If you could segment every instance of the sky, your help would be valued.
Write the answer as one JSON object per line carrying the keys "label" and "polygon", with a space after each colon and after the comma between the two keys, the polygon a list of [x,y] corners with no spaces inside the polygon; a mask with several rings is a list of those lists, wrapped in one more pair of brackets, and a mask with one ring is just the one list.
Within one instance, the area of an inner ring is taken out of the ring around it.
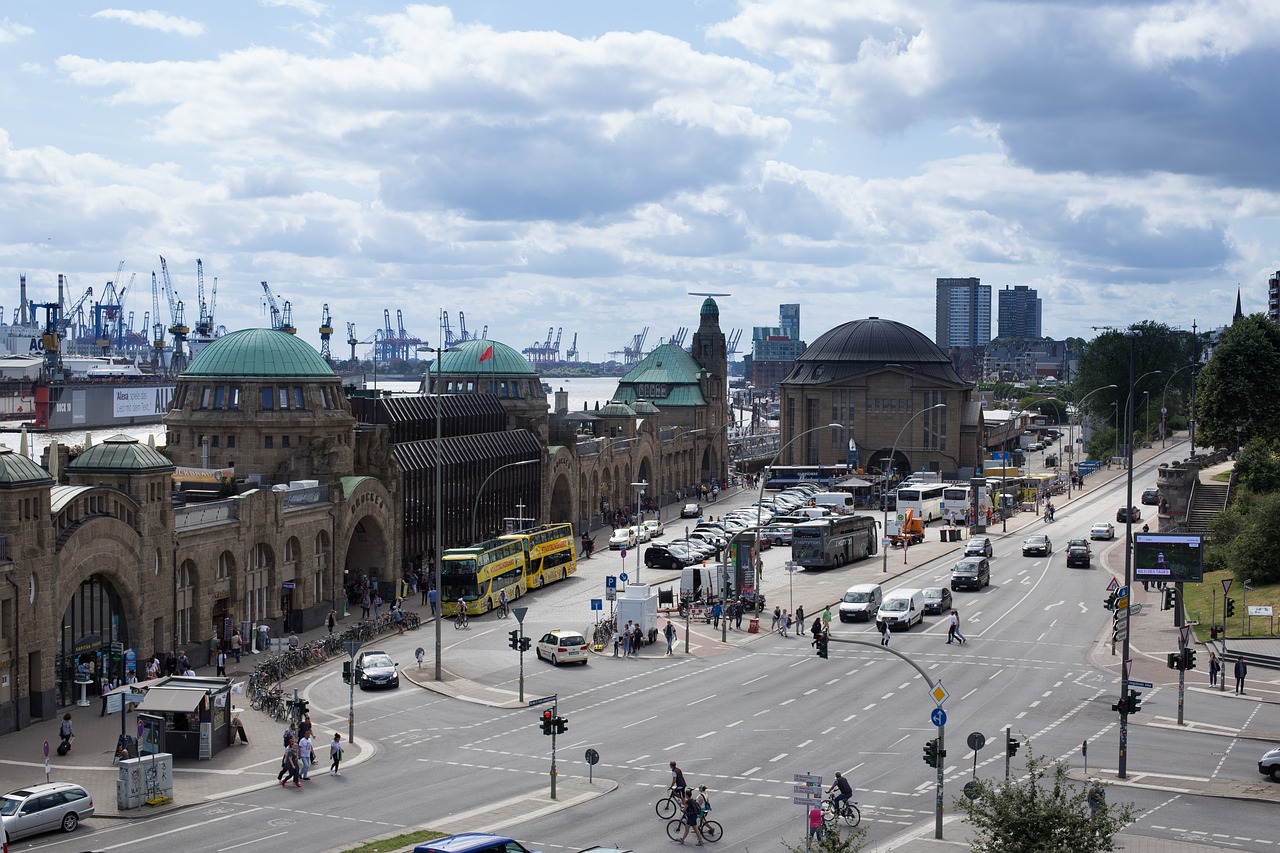
{"label": "sky", "polygon": [[650,0],[646,3],[480,0],[448,6],[278,0],[114,6],[65,0],[0,8],[0,303],[10,321],[24,274],[33,300],[52,301],[63,273],[72,298],[117,279],[137,323],[152,308],[151,279],[163,254],[189,325],[197,313],[196,260],[201,258],[207,290],[217,279],[215,322],[232,329],[270,324],[261,281],[291,307],[298,334],[318,347],[323,305],[334,317],[334,356],[346,357],[349,322],[365,355],[384,320],[435,347],[442,321],[522,350],[557,332],[565,353],[576,336],[580,360],[603,361],[646,330],[646,350],[698,325],[699,293],[717,293],[724,331],[743,330],[739,352],[749,351],[752,327],[778,325],[778,304],[800,302],[803,339],[868,315],[897,320],[934,337],[935,278],[977,276],[995,291],[1021,283],[1039,290],[1046,336],[1093,338],[1096,328],[1153,320],[1178,328],[1213,328],[1229,322],[1239,287],[1245,312],[1266,311],[1267,279],[1280,268],[1279,4],[1271,0],[1004,0]]}

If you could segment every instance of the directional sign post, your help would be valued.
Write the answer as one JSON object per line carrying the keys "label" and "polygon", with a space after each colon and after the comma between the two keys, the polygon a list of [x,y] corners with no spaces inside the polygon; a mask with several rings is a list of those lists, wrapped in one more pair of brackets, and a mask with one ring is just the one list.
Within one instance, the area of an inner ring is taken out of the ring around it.
{"label": "directional sign post", "polygon": [[946,711],[942,707],[937,707],[931,711],[930,716],[931,724],[937,727],[945,726],[947,719]]}

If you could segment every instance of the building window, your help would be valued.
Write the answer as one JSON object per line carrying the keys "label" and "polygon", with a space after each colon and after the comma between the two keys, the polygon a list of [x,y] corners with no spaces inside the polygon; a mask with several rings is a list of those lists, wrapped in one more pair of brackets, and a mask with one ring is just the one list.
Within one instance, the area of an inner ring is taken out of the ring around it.
{"label": "building window", "polygon": [[282,448],[291,448],[291,436],[287,435],[282,435]]}
{"label": "building window", "polygon": [[289,407],[289,396],[287,387],[279,387],[279,406],[281,410],[287,410]]}
{"label": "building window", "polygon": [[232,410],[238,410],[240,407],[240,387],[232,387],[230,390],[230,404],[229,408]]}
{"label": "building window", "polygon": [[201,389],[201,398],[199,408],[202,409],[208,409],[211,401],[212,390],[210,386],[203,386]]}
{"label": "building window", "polygon": [[293,388],[294,398],[294,408],[298,410],[304,409],[304,403],[303,388],[299,386]]}
{"label": "building window", "polygon": [[262,409],[265,410],[274,410],[274,389],[270,387],[264,387],[261,389]]}
{"label": "building window", "polygon": [[224,386],[220,386],[215,389],[214,396],[214,408],[220,410],[224,408],[226,395],[226,389]]}
{"label": "building window", "polygon": [[220,436],[214,434],[211,438],[211,447],[216,448],[220,447]]}
{"label": "building window", "polygon": [[264,437],[264,449],[274,449],[274,436],[268,435]]}
{"label": "building window", "polygon": [[228,435],[226,438],[226,446],[229,450],[236,447],[236,435]]}

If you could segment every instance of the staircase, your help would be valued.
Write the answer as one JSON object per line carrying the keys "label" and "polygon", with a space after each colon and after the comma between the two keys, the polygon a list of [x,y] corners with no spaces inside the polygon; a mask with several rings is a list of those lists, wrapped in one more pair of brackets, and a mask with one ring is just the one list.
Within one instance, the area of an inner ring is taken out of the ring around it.
{"label": "staircase", "polygon": [[1207,482],[1202,480],[1195,484],[1185,526],[1185,532],[1191,533],[1208,534],[1211,521],[1226,508],[1230,487],[1229,483]]}

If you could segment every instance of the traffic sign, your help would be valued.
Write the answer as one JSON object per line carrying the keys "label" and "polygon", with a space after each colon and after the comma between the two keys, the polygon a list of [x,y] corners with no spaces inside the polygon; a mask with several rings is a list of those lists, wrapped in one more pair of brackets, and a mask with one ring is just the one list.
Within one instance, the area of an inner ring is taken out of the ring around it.
{"label": "traffic sign", "polygon": [[608,574],[605,578],[605,586],[607,590],[611,588],[616,589],[617,583],[617,577]]}
{"label": "traffic sign", "polygon": [[45,758],[48,758],[50,753],[50,745],[48,740],[44,740],[43,745],[43,754]]}
{"label": "traffic sign", "polygon": [[930,721],[934,726],[941,727],[946,724],[947,716],[945,711],[942,707],[937,707],[930,712]]}
{"label": "traffic sign", "polygon": [[793,793],[797,795],[806,796],[811,796],[819,793],[820,789],[820,786],[797,785],[793,787]]}
{"label": "traffic sign", "polygon": [[590,600],[590,609],[593,611],[603,611],[603,599],[594,598]]}
{"label": "traffic sign", "polygon": [[805,783],[814,786],[820,786],[822,783],[822,777],[817,775],[801,774],[793,774],[793,781],[799,783]]}
{"label": "traffic sign", "polygon": [[1232,578],[1223,578],[1221,582],[1224,594],[1229,593],[1233,580]]}
{"label": "traffic sign", "polygon": [[625,546],[620,549],[620,555],[622,560],[625,561],[627,554],[627,550]]}
{"label": "traffic sign", "polygon": [[1108,592],[1113,592],[1119,590],[1119,584],[1118,580],[1114,576],[1106,588]]}
{"label": "traffic sign", "polygon": [[590,765],[594,765],[598,763],[600,757],[598,752],[593,748],[588,748],[585,753],[585,761]]}
{"label": "traffic sign", "polygon": [[558,697],[558,694],[551,694],[551,695],[534,699],[528,701],[527,707],[532,707],[538,705],[556,701]]}
{"label": "traffic sign", "polygon": [[1137,616],[1141,612],[1143,605],[1140,603],[1132,603],[1126,608],[1129,616]]}
{"label": "traffic sign", "polygon": [[624,584],[626,584],[629,578],[629,576],[626,572],[622,572],[618,575],[618,579]]}
{"label": "traffic sign", "polygon": [[1184,625],[1179,627],[1180,641],[1180,645],[1184,647],[1188,646],[1190,643],[1190,639],[1192,628],[1190,625]]}
{"label": "traffic sign", "polygon": [[967,746],[976,752],[980,750],[984,747],[986,742],[985,737],[981,732],[972,732],[967,739]]}
{"label": "traffic sign", "polygon": [[357,654],[362,644],[360,640],[345,640],[343,645],[349,657],[354,658]]}
{"label": "traffic sign", "polygon": [[1153,683],[1144,681],[1132,680],[1132,679],[1128,681],[1128,685],[1131,687],[1153,688]]}
{"label": "traffic sign", "polygon": [[939,706],[945,703],[946,699],[949,698],[949,694],[943,686],[941,681],[938,681],[929,693],[934,699],[935,703]]}
{"label": "traffic sign", "polygon": [[820,800],[815,797],[809,797],[793,796],[793,803],[796,804],[810,806],[816,806],[820,805]]}

